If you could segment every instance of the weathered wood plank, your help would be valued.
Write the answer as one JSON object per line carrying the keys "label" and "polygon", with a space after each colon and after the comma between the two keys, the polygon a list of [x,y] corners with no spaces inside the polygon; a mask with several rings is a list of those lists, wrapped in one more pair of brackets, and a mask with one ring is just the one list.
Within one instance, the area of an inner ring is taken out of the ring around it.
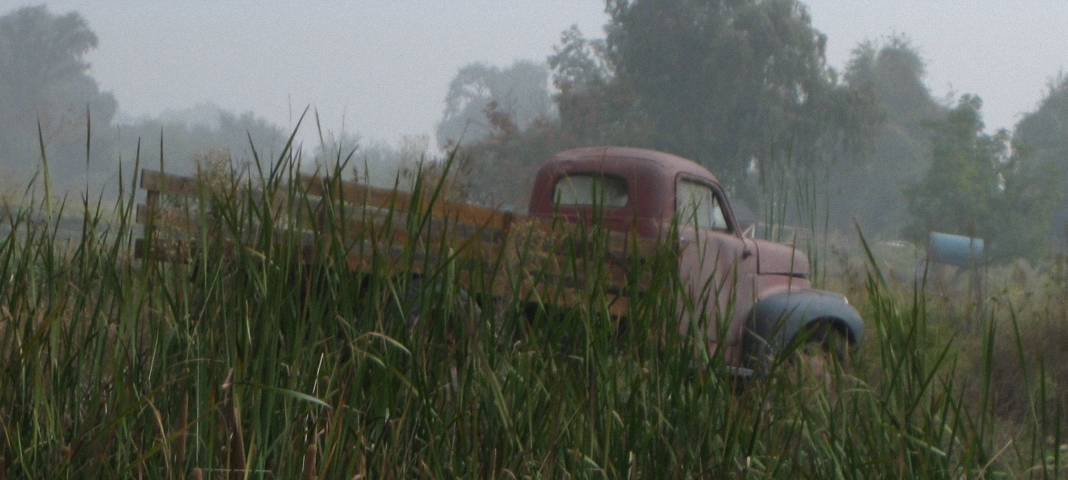
{"label": "weathered wood plank", "polygon": [[169,195],[176,195],[186,197],[196,197],[198,194],[197,182],[195,178],[186,177],[178,175],[165,173],[142,168],[141,179],[141,189],[148,191],[154,191]]}
{"label": "weathered wood plank", "polygon": [[[518,295],[531,301],[568,304],[590,301],[579,294],[590,288],[593,274],[608,297],[612,314],[625,314],[629,300],[626,295],[636,280],[640,290],[649,283],[649,271],[634,276],[633,269],[655,253],[656,242],[629,234],[576,226],[565,221],[525,217],[465,203],[445,201],[432,202],[405,192],[381,189],[349,182],[327,181],[318,177],[300,177],[298,199],[271,198],[271,226],[278,231],[300,230],[302,237],[299,256],[308,263],[342,261],[350,270],[395,275],[407,273],[424,274],[423,268],[441,268],[447,261],[457,273],[457,281],[467,284],[478,281],[488,284],[494,296]],[[182,218],[199,215],[196,211],[157,207],[160,193],[197,199],[201,191],[193,178],[142,170],[141,187],[149,192],[148,205],[137,205],[136,221],[144,224],[153,212],[158,225],[190,233],[201,227],[197,218]],[[137,240],[136,255],[150,254],[153,259],[186,262],[196,251],[196,242],[171,238],[156,238],[151,252],[146,250],[143,240]],[[416,226],[409,223],[411,213],[427,216],[428,222]],[[262,205],[265,199],[261,191],[241,196]],[[243,243],[241,238],[233,240],[235,248]]]}

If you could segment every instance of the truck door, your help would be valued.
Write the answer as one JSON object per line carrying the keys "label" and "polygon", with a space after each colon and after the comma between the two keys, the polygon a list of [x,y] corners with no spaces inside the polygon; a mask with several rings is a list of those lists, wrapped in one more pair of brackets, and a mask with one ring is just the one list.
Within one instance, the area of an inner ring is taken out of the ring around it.
{"label": "truck door", "polygon": [[[740,345],[745,318],[753,302],[753,285],[756,262],[753,248],[748,246],[724,208],[723,195],[716,186],[695,179],[679,178],[676,184],[676,211],[678,223],[680,255],[679,268],[686,298],[682,299],[682,314],[680,330],[684,332],[694,328],[704,332],[711,348],[723,343],[728,347],[726,353],[728,361],[733,361]],[[727,339],[720,339],[721,334],[726,334]]]}

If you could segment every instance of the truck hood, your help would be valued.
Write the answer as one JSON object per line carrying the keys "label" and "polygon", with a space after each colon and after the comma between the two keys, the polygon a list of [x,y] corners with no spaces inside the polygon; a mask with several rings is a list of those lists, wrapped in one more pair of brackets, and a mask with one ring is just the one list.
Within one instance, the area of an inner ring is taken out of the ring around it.
{"label": "truck hood", "polygon": [[764,275],[768,274],[779,275],[786,275],[800,277],[807,277],[810,273],[810,265],[807,256],[794,247],[763,240],[753,240],[757,247],[758,263],[758,273]]}

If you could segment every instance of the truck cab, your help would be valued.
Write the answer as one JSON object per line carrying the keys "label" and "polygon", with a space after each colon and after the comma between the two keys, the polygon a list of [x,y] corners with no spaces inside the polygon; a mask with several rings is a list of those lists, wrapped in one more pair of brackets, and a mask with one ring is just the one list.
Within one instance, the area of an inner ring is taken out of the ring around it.
{"label": "truck cab", "polygon": [[744,374],[751,373],[755,361],[785,350],[810,337],[805,333],[818,328],[839,336],[848,344],[857,346],[863,337],[863,321],[842,295],[811,289],[808,258],[793,247],[751,238],[737,221],[719,181],[707,169],[687,159],[658,151],[619,147],[591,147],[560,152],[547,161],[538,172],[530,199],[529,216],[544,218],[562,217],[572,223],[595,221],[605,228],[678,245],[678,271],[684,288],[678,329],[705,338],[711,351],[722,348],[726,361]]}

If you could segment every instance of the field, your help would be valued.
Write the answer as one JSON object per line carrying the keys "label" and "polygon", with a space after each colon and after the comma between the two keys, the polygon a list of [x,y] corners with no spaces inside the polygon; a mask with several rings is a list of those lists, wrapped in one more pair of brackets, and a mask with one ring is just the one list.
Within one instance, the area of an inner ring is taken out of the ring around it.
{"label": "field", "polygon": [[[447,257],[420,266],[418,279],[382,267],[362,276],[331,266],[344,264],[344,252],[326,247],[348,237],[342,226],[315,236],[324,248],[312,267],[301,261],[302,230],[261,228],[276,223],[271,204],[242,195],[250,185],[297,205],[307,203],[291,161],[253,168],[250,176],[213,175],[195,212],[201,247],[187,264],[133,257],[135,239],[165,234],[162,226],[136,224],[136,190],[130,185],[114,204],[34,202],[12,208],[0,254],[0,478],[879,478],[1065,477],[1065,402],[1068,397],[1068,270],[1061,260],[1037,268],[1020,264],[957,277],[938,268],[915,268],[911,256],[856,236],[838,239],[821,261],[823,287],[847,293],[868,324],[863,352],[825,383],[796,378],[789,354],[777,360],[766,377],[742,382],[724,373],[723,361],[676,331],[680,293],[670,249],[643,267],[652,287],[631,304],[625,324],[608,312],[604,278],[598,278],[594,253],[576,250],[572,262],[589,274],[576,287],[586,301],[566,310],[520,295],[489,297],[485,280],[499,273],[469,268]],[[429,235],[426,212],[413,203],[408,229]],[[80,217],[84,234],[64,240],[55,225]],[[391,261],[427,261],[411,253],[420,236],[416,234]],[[443,181],[416,184],[431,203],[442,194]],[[243,246],[226,243],[225,238],[246,238]]]}

